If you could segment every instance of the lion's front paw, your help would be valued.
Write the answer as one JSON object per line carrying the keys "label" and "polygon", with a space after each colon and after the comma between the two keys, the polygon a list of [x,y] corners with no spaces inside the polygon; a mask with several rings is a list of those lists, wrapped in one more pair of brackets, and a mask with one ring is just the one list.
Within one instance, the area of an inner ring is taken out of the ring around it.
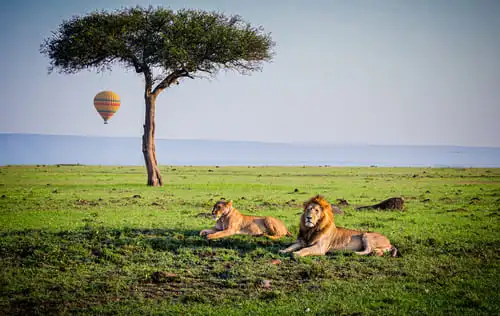
{"label": "lion's front paw", "polygon": [[199,235],[203,237],[209,234],[210,231],[208,230],[203,230],[201,231],[200,231]]}
{"label": "lion's front paw", "polygon": [[285,254],[289,252],[285,249],[281,249],[283,250],[279,250],[280,255],[281,254]]}
{"label": "lion's front paw", "polygon": [[215,234],[206,234],[205,237],[207,240],[211,240],[214,239],[213,235]]}

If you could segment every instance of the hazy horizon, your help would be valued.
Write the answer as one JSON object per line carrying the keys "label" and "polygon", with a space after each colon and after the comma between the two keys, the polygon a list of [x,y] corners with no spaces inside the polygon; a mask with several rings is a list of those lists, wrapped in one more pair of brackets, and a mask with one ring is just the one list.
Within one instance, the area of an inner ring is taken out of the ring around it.
{"label": "hazy horizon", "polygon": [[[338,166],[429,167],[454,167],[458,168],[481,167],[495,168],[500,167],[500,148],[482,147],[438,146],[352,145],[334,145],[270,143],[250,141],[185,140],[157,139],[156,144],[157,159],[160,165],[217,165],[226,166],[233,165],[264,166],[268,165],[279,166]],[[144,161],[140,137],[64,136],[58,135],[11,134],[0,133],[0,165],[38,165],[73,164],[96,165],[143,165]]]}
{"label": "hazy horizon", "polygon": [[[156,116],[156,139],[201,139],[268,142],[277,143],[500,147],[500,90],[498,86],[500,79],[500,1],[471,1],[459,0],[429,1],[329,1],[325,0],[274,2],[258,0],[252,2],[215,0],[175,0],[152,3],[177,9],[190,8],[221,11],[230,14],[238,14],[254,25],[262,25],[277,43],[275,61],[263,65],[263,71],[247,76],[221,72],[213,81],[187,79],[159,95]],[[144,117],[143,79],[134,72],[117,66],[110,72],[83,71],[75,75],[46,74],[49,60],[39,53],[39,45],[63,20],[98,9],[116,9],[124,6],[149,5],[150,1],[111,0],[105,1],[50,0],[43,2],[21,0],[0,3],[0,36],[3,46],[0,56],[5,66],[1,74],[0,133],[17,133],[117,137],[141,137]],[[114,90],[121,98],[121,108],[106,126],[93,107],[93,97],[101,90]]]}
{"label": "hazy horizon", "polygon": [[[357,143],[351,142],[347,143],[337,142],[328,143],[324,142],[320,143],[310,142],[297,142],[275,141],[244,140],[208,139],[210,138],[179,138],[155,137],[156,140],[190,141],[224,142],[251,143],[258,143],[267,144],[309,146],[358,146],[403,147],[451,147],[478,148],[485,148],[500,149],[500,146],[477,146],[473,145],[469,146],[459,145],[448,145],[444,144],[440,145],[418,144],[419,145],[397,144],[379,144]],[[33,133],[22,133],[0,132],[0,136],[8,134],[14,135],[41,136],[58,136],[98,138],[121,138],[142,139],[142,135],[130,136],[124,136],[88,135],[66,134],[55,134]]]}

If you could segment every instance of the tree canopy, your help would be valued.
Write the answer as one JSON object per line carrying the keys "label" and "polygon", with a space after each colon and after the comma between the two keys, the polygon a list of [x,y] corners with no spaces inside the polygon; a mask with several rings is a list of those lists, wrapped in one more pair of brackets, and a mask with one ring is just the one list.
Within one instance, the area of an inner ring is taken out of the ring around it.
{"label": "tree canopy", "polygon": [[[265,33],[262,27],[254,27],[237,15],[227,16],[222,13],[188,9],[176,11],[160,7],[156,8],[152,7],[147,8],[136,7],[119,10],[114,12],[96,11],[82,17],[77,16],[62,22],[58,30],[43,42],[40,51],[50,58],[49,72],[56,70],[62,73],[72,73],[91,68],[101,71],[110,68],[114,62],[134,69],[138,73],[143,73],[151,83],[159,81],[158,89],[165,88],[179,77],[191,77],[205,73],[212,76],[222,69],[232,69],[244,74],[261,69],[261,62],[272,60],[274,43],[269,33]],[[159,77],[153,77],[155,69],[160,71]]]}
{"label": "tree canopy", "polygon": [[57,30],[41,44],[40,51],[50,58],[49,72],[55,71],[70,74],[86,69],[95,69],[99,72],[110,68],[113,64],[117,63],[144,75],[145,118],[142,150],[148,172],[148,185],[155,186],[164,184],[157,161],[154,141],[155,127],[155,104],[157,96],[165,89],[183,77],[214,76],[222,69],[234,70],[244,75],[261,69],[262,62],[272,60],[274,43],[269,33],[265,33],[262,27],[254,27],[237,15],[227,16],[221,13],[187,9],[176,11],[160,7],[155,8],[151,6],[147,8],[137,7],[123,9],[112,12],[96,11],[82,17],[76,16],[68,20],[63,21]]}

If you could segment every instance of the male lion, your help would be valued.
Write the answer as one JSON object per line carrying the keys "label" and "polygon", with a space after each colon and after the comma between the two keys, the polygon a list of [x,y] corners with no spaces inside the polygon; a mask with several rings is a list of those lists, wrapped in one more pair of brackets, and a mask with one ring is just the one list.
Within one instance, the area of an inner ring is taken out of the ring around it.
{"label": "male lion", "polygon": [[215,204],[212,211],[213,220],[217,220],[214,228],[202,230],[199,236],[206,236],[207,239],[214,239],[221,238],[237,234],[244,234],[256,236],[265,236],[273,239],[277,239],[285,236],[292,236],[292,235],[281,221],[273,217],[253,216],[248,216],[241,214],[235,207],[234,209],[232,200],[230,201],[220,201]]}
{"label": "male lion", "polygon": [[325,200],[323,196],[317,195],[304,203],[304,211],[301,217],[299,234],[296,242],[280,252],[281,253],[293,252],[293,257],[299,257],[311,255],[323,255],[332,250],[350,250],[362,255],[373,253],[379,256],[383,255],[385,251],[390,251],[393,258],[397,253],[397,249],[390,244],[388,238],[378,233],[370,232],[362,232],[343,228],[335,226],[331,205]]}

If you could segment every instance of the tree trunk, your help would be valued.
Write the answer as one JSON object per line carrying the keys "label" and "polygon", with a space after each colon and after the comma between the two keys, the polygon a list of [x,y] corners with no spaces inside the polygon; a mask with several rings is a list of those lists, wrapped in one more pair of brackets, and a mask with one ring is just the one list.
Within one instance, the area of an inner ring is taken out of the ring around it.
{"label": "tree trunk", "polygon": [[149,91],[146,91],[145,96],[145,106],[146,110],[145,117],[144,131],[142,143],[142,149],[144,157],[147,170],[148,178],[147,186],[163,186],[163,181],[158,165],[156,157],[155,144],[154,140],[155,130],[155,108],[156,96],[152,95]]}

